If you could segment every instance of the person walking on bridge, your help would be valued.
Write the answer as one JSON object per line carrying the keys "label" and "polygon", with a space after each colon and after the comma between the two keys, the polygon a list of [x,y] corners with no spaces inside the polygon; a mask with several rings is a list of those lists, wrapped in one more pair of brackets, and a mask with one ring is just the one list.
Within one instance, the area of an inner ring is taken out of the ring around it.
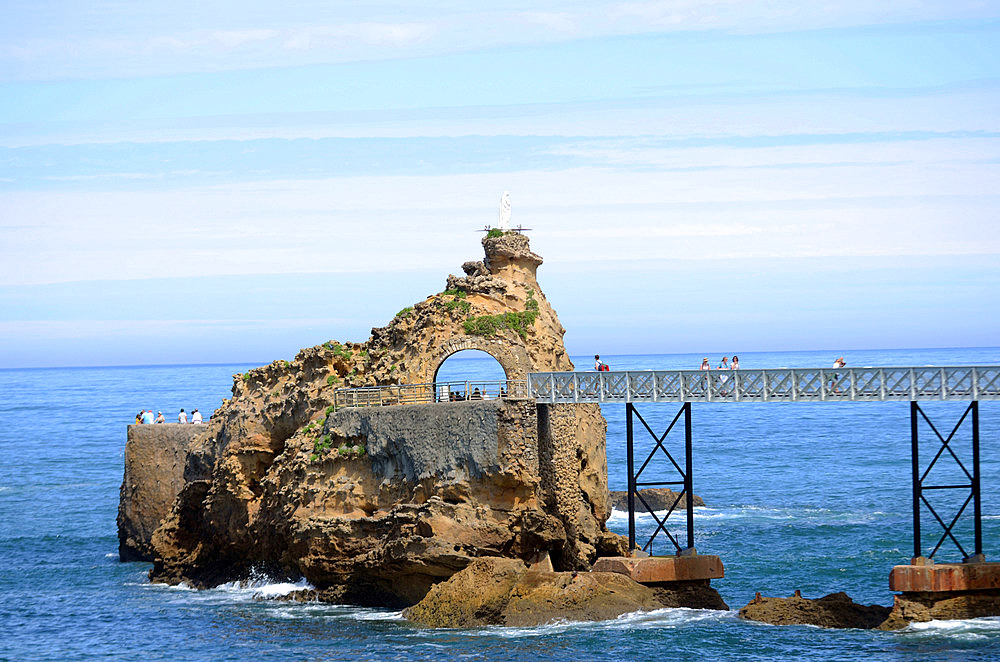
{"label": "person walking on bridge", "polygon": [[[839,387],[840,373],[834,373],[831,382],[831,387],[834,392],[838,392],[840,391]],[[832,365],[833,369],[838,369],[843,368],[846,364],[843,355],[834,361]]]}

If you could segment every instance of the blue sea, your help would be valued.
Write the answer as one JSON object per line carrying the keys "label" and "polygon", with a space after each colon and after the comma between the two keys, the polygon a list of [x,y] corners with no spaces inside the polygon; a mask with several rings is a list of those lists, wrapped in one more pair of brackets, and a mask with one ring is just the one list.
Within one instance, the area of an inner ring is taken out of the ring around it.
{"label": "blue sea", "polygon": [[[233,376],[251,364],[0,370],[0,660],[439,660],[731,659],[916,660],[1000,659],[1000,618],[932,622],[889,633],[794,626],[778,627],[738,620],[735,612],[755,595],[789,596],[798,588],[808,598],[844,590],[858,602],[891,605],[887,573],[912,555],[912,533],[909,407],[907,403],[693,404],[694,490],[708,505],[695,511],[696,548],[723,558],[727,577],[713,582],[733,611],[666,609],[595,623],[553,623],[535,628],[424,629],[406,622],[397,611],[317,604],[297,604],[269,599],[306,585],[257,577],[253,582],[201,591],[148,583],[148,564],[117,561],[116,516],[127,426],[140,408],[161,411],[172,421],[181,407],[211,413],[229,393]],[[827,367],[841,354],[851,366],[998,364],[1000,348],[740,354],[741,367]],[[1000,555],[1000,403],[982,402],[980,408],[984,550],[989,561]],[[608,426],[609,481],[613,490],[626,485],[624,405],[604,406]],[[698,368],[702,355],[601,356],[614,369]],[[493,379],[492,360],[454,358],[439,379]],[[926,403],[923,409],[946,437],[966,407],[961,403]],[[659,435],[679,410],[676,404],[640,405],[639,412]],[[925,544],[931,548],[942,532],[924,513]],[[943,481],[956,477],[946,452],[933,475]],[[968,427],[962,427],[952,443],[960,457],[968,450]],[[614,512],[608,526],[621,533],[627,532],[627,514]],[[673,431],[664,442],[682,454],[682,430]],[[925,452],[935,453],[933,432],[920,431]],[[938,560],[959,560],[948,542],[937,555]],[[653,530],[651,517],[639,519],[640,538]],[[647,454],[653,442],[639,437],[636,454]],[[964,524],[958,539],[971,548],[970,528]],[[579,369],[591,369],[591,357],[573,357]],[[684,541],[683,519],[670,526]],[[673,551],[658,541],[656,553]]]}

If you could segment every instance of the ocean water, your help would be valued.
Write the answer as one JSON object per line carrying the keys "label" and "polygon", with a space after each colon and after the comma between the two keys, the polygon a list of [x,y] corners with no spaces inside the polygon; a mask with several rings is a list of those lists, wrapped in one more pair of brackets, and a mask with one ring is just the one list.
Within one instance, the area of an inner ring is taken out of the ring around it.
{"label": "ocean water", "polygon": [[[720,555],[727,577],[713,582],[733,612],[667,609],[596,623],[553,623],[537,628],[424,629],[404,621],[399,612],[332,605],[290,603],[268,599],[306,585],[280,583],[262,575],[246,585],[227,585],[204,591],[148,583],[148,563],[119,563],[115,525],[126,427],[140,408],[160,410],[172,421],[180,407],[210,412],[228,395],[233,375],[252,365],[213,365],[19,370],[0,371],[0,660],[261,660],[534,659],[747,659],[1000,659],[1000,618],[931,622],[892,633],[762,625],[738,620],[735,611],[760,591],[766,595],[789,595],[798,588],[809,598],[844,590],[858,602],[889,604],[888,570],[911,556],[909,411],[907,403],[693,404],[694,489],[708,504],[696,510],[696,546],[700,552]],[[982,402],[980,408],[984,550],[991,561],[1000,553],[1000,403]],[[850,365],[963,365],[1000,363],[999,348],[842,352]],[[625,488],[624,405],[607,405],[609,480],[613,489]],[[831,352],[741,353],[743,368],[828,366],[836,356]],[[602,356],[615,369],[697,368],[701,355]],[[444,367],[440,379],[492,379],[493,360],[456,358]],[[947,434],[965,408],[956,402],[923,405],[937,427]],[[640,405],[642,415],[659,435],[679,409],[675,404]],[[614,512],[608,527],[626,533],[627,514]],[[925,517],[926,544],[932,545],[940,533]],[[651,517],[639,519],[640,538],[653,530]],[[967,450],[967,428],[954,441],[958,453]],[[665,442],[674,450],[683,438],[672,431]],[[593,360],[574,356],[578,369],[590,369]],[[947,544],[937,558],[958,559]],[[942,481],[954,475],[953,469],[940,465]],[[637,454],[652,443],[638,438]],[[682,520],[670,527],[683,538]],[[968,529],[959,538],[972,544]]]}

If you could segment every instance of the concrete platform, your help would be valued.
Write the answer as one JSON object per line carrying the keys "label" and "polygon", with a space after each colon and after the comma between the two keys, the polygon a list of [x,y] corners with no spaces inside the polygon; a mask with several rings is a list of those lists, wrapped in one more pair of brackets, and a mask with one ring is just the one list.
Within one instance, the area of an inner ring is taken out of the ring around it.
{"label": "concrete platform", "polygon": [[592,569],[593,572],[613,572],[627,575],[638,583],[654,583],[719,579],[724,577],[724,568],[720,558],[714,555],[691,555],[637,558],[625,557],[605,557],[597,559]]}
{"label": "concrete platform", "polygon": [[934,563],[923,565],[902,565],[893,567],[889,579],[889,590],[903,592],[949,592],[1000,589],[1000,563]]}

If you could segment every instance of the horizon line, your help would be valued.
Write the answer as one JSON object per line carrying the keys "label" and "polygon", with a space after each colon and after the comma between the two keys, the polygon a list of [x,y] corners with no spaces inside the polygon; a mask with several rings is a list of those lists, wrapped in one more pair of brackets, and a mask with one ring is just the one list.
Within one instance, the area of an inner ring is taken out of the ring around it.
{"label": "horizon line", "polygon": [[[78,365],[46,366],[14,366],[0,367],[0,371],[39,370],[76,370],[99,369],[158,368],[211,367],[250,365],[254,367],[263,367],[275,361],[264,362],[244,361],[196,363],[129,364]],[[742,350],[738,352],[745,355],[754,354],[771,354],[813,352],[830,352],[835,353],[856,352],[942,350],[1000,350],[1000,346],[946,346],[940,347],[863,348],[834,349],[826,348],[780,350]],[[664,356],[676,356],[706,354],[704,352],[685,351],[687,352],[645,352],[618,354],[602,354],[607,357]],[[589,359],[590,354],[569,354],[571,359],[576,358]],[[479,351],[489,355],[482,350],[462,350],[465,351]],[[710,356],[720,352],[707,352]],[[732,352],[719,354],[728,356]],[[453,356],[461,352],[456,352]]]}

